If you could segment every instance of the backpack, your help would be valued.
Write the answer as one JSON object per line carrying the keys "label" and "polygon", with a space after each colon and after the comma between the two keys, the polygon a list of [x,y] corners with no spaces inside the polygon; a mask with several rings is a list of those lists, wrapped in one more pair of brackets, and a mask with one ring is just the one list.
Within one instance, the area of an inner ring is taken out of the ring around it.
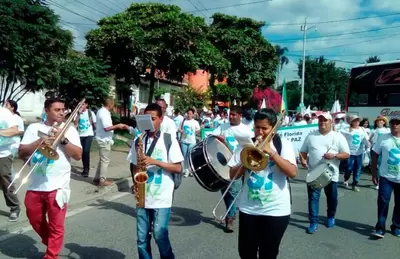
{"label": "backpack", "polygon": [[92,128],[95,135],[96,130],[96,126],[94,122],[93,121],[93,117],[92,112],[89,108],[88,111],[88,115],[90,123],[92,126]]}
{"label": "backpack", "polygon": [[[273,138],[272,140],[273,144],[276,149],[278,154],[281,155],[282,147],[282,141],[279,135],[277,133]],[[288,186],[290,195],[290,202],[292,205],[292,194],[291,187],[289,179],[289,177],[287,177]],[[252,140],[255,141],[255,138]],[[244,178],[243,176],[243,180],[244,182]]]}
{"label": "backpack", "polygon": [[[177,189],[178,189],[182,181],[183,166],[183,162],[181,162],[181,171],[179,174],[175,173],[171,174],[174,182],[174,188]],[[166,148],[168,155],[172,144],[172,138],[171,134],[167,133],[163,133],[164,144]]]}
{"label": "backpack", "polygon": [[[182,168],[180,174],[174,173],[171,174],[174,182],[174,189],[178,189],[182,181],[183,166],[183,162],[181,162],[181,164]],[[172,138],[171,134],[167,133],[164,132],[163,135],[164,144],[168,154],[170,149],[172,145]],[[137,138],[135,144],[137,147],[138,140]]]}

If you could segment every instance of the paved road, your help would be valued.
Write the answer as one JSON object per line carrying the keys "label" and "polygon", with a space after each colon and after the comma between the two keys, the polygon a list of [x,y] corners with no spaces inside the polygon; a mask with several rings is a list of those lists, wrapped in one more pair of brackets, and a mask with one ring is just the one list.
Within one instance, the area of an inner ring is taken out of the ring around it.
{"label": "paved road", "polygon": [[[363,176],[361,192],[357,193],[340,188],[340,199],[337,220],[337,226],[333,229],[328,229],[321,225],[319,231],[313,235],[304,234],[307,226],[307,202],[304,184],[304,171],[300,171],[300,179],[292,183],[293,197],[293,213],[290,225],[285,235],[281,249],[280,258],[347,258],[351,259],[360,258],[364,259],[383,258],[398,258],[400,251],[399,239],[389,234],[382,240],[371,240],[370,235],[376,216],[376,191],[369,188],[369,176]],[[67,219],[65,247],[60,258],[82,258],[86,259],[107,258],[119,259],[126,258],[137,258],[136,245],[135,215],[132,196],[129,194],[108,202],[102,202],[83,208],[83,212],[75,214]],[[219,198],[219,194],[206,192],[197,184],[193,178],[189,178],[182,185],[177,194],[171,220],[170,234],[176,258],[189,259],[215,259],[223,258],[229,259],[238,258],[237,249],[237,232],[228,235],[220,229],[220,225],[214,222],[211,217],[212,208]],[[42,258],[44,249],[35,233],[29,231],[23,234],[16,235],[0,243],[0,258]],[[321,213],[325,215],[325,200],[321,201]],[[154,258],[159,258],[157,250],[153,241]],[[321,220],[326,220],[322,215]]]}

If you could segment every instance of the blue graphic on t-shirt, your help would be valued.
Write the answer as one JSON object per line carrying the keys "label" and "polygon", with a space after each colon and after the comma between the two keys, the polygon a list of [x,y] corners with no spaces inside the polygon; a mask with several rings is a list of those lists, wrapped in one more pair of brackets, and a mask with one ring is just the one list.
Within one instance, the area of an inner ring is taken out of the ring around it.
{"label": "blue graphic on t-shirt", "polygon": [[396,175],[400,173],[400,149],[396,147],[391,149],[390,148],[388,155],[389,157],[387,161],[388,167],[388,172]]}
{"label": "blue graphic on t-shirt", "polygon": [[41,118],[42,116],[42,121],[43,123],[46,122],[47,118],[47,114],[44,112],[43,111]]}
{"label": "blue graphic on t-shirt", "polygon": [[90,125],[89,119],[88,121],[86,118],[81,118],[79,119],[78,128],[79,132],[84,132],[88,130]]}
{"label": "blue graphic on t-shirt", "polygon": [[235,151],[236,149],[239,145],[239,144],[233,136],[226,136],[226,141],[229,147],[232,151]]}
{"label": "blue graphic on t-shirt", "polygon": [[352,135],[352,144],[355,145],[359,145],[361,142],[361,136],[356,134],[354,135]]}
{"label": "blue graphic on t-shirt", "polygon": [[251,171],[249,179],[247,180],[248,192],[248,197],[250,200],[259,201],[263,204],[268,203],[271,199],[271,194],[273,187],[273,173],[268,173],[267,177],[262,176]]}
{"label": "blue graphic on t-shirt", "polygon": [[193,134],[193,132],[190,127],[191,126],[185,125],[183,127],[184,134],[188,136],[194,135]]}
{"label": "blue graphic on t-shirt", "polygon": [[33,156],[31,162],[33,164],[42,163],[35,169],[35,173],[40,174],[44,176],[44,175],[48,174],[49,170],[54,166],[54,160],[48,159],[42,155],[39,151],[36,151]]}

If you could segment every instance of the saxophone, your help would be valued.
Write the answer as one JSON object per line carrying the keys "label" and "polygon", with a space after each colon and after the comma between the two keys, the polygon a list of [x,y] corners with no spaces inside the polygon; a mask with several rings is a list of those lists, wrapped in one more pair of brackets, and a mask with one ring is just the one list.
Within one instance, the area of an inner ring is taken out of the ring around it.
{"label": "saxophone", "polygon": [[136,151],[137,155],[137,160],[136,171],[133,178],[134,182],[135,196],[137,203],[136,202],[136,207],[140,208],[144,208],[145,206],[146,183],[148,179],[147,171],[146,167],[143,162],[143,159],[145,155],[144,153],[143,142],[143,136],[146,134],[141,134],[139,137]]}

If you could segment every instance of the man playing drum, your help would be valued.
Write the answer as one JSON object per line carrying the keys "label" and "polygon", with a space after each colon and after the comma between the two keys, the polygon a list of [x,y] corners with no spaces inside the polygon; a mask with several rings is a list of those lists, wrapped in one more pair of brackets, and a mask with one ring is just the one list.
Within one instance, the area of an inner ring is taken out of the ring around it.
{"label": "man playing drum", "polygon": [[[239,145],[239,144],[236,138],[251,138],[255,135],[252,130],[241,122],[243,113],[241,107],[237,106],[233,106],[230,110],[229,115],[229,123],[225,123],[216,128],[211,134],[217,136],[219,140],[224,141],[233,153]],[[226,196],[224,197],[224,201],[227,209],[229,208],[241,187],[242,179],[237,179],[230,189]],[[228,214],[225,220],[226,230],[228,232],[233,232],[233,224],[237,208],[234,204]],[[221,189],[222,195],[227,189]]]}
{"label": "man playing drum", "polygon": [[[309,173],[318,166],[325,162],[329,163],[333,169],[332,178],[329,184],[325,186],[324,190],[327,198],[327,217],[328,215],[327,227],[330,228],[335,225],[335,215],[338,202],[338,197],[337,184],[339,180],[339,165],[341,160],[349,159],[350,153],[348,144],[344,136],[340,133],[332,130],[332,116],[328,113],[322,113],[318,118],[318,130],[310,133],[305,140],[300,150],[300,159],[303,166],[304,167],[309,169]],[[321,192],[321,189],[312,189],[311,187],[307,187],[308,195],[308,205],[310,226],[307,230],[307,233],[312,234],[317,230],[318,226],[319,200]]]}

